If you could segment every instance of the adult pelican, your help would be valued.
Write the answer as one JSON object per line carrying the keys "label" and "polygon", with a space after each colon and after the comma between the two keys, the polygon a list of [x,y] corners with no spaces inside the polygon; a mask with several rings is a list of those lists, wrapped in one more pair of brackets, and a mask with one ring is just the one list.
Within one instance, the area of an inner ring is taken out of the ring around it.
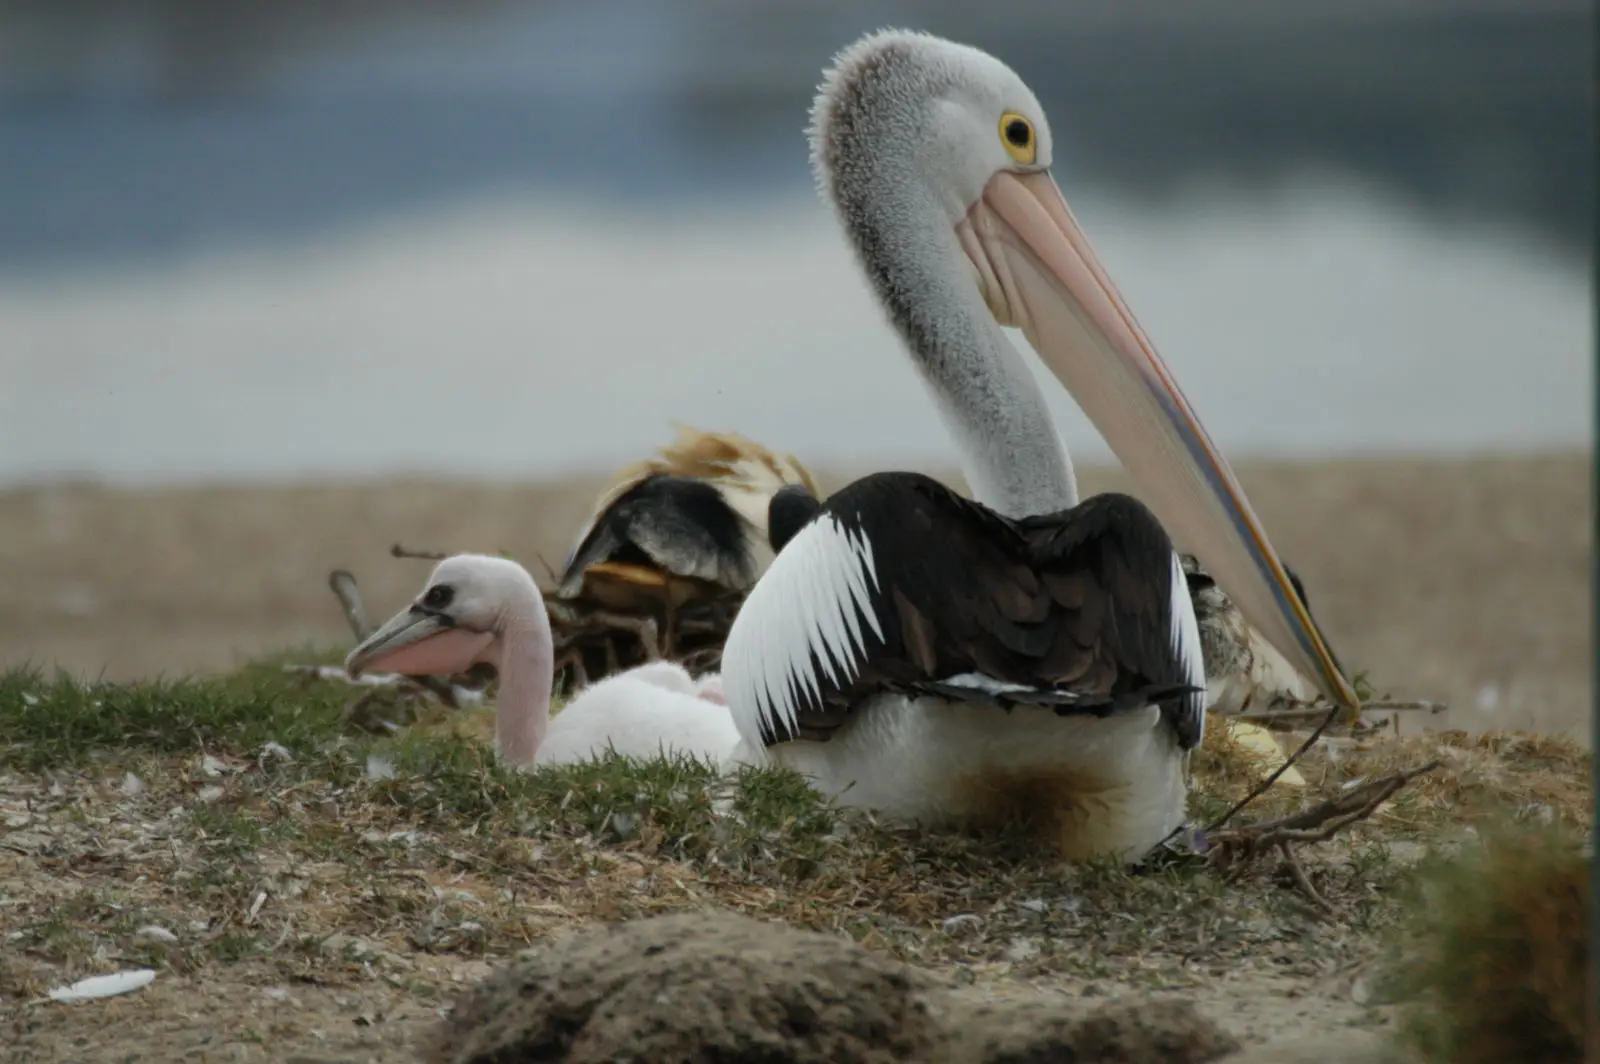
{"label": "adult pelican", "polygon": [[[1187,755],[1202,740],[1206,683],[1194,609],[1166,524],[1198,555],[1266,639],[1340,704],[1357,703],[1232,473],[1093,252],[1050,175],[1054,143],[1041,105],[1017,75],[990,54],[924,34],[889,30],[864,37],[838,55],[814,103],[809,142],[818,183],[951,431],[977,503],[916,474],[873,474],[835,493],[783,549],[744,602],[724,649],[722,680],[741,740],[734,761],[786,763],[844,802],[927,823],[985,824],[1023,816],[1050,833],[1069,859],[1107,852],[1137,858],[1183,823]],[[1071,466],[1037,385],[999,326],[1016,326],[1083,408],[1151,501],[1106,493],[1080,502]]]}

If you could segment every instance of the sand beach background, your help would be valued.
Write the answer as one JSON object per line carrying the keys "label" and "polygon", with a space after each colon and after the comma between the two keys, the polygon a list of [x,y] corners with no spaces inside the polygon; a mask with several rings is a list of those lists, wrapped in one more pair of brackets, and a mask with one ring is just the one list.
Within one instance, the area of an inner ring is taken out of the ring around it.
{"label": "sand beach background", "polygon": [[[0,662],[27,661],[120,679],[222,669],[293,644],[346,645],[350,637],[324,579],[335,566],[355,571],[374,615],[399,607],[419,587],[428,563],[391,559],[388,546],[511,552],[541,575],[540,558],[558,567],[601,481],[581,479],[532,483],[478,483],[460,480],[378,480],[275,486],[120,489],[91,486],[58,486],[0,491]],[[1429,726],[1532,729],[1587,737],[1591,699],[1589,458],[1577,453],[1520,458],[1348,460],[1243,464],[1239,474],[1283,555],[1304,577],[1316,612],[1346,663],[1396,695],[1447,701],[1451,712]],[[1084,472],[1085,491],[1131,487],[1119,470],[1098,467]],[[824,470],[825,487],[837,486],[849,473]]]}

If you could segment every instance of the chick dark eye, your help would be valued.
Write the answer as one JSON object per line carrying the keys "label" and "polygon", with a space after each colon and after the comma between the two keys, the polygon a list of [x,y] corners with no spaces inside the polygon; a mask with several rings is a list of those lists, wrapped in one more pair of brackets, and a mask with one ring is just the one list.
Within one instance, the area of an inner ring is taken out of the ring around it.
{"label": "chick dark eye", "polygon": [[1012,145],[1019,148],[1026,148],[1031,140],[1032,132],[1028,123],[1018,117],[1008,122],[1005,128],[1005,135],[1008,142]]}
{"label": "chick dark eye", "polygon": [[453,598],[453,589],[446,585],[435,585],[428,590],[423,597],[422,604],[426,607],[433,609],[442,609],[449,606]]}

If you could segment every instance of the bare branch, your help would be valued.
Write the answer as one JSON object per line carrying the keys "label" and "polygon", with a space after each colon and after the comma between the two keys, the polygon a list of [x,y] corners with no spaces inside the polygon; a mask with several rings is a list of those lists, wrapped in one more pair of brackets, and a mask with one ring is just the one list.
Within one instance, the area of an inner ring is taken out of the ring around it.
{"label": "bare branch", "polygon": [[1447,711],[1449,707],[1447,703],[1424,700],[1409,701],[1401,700],[1374,700],[1363,703],[1362,710],[1383,711],[1419,711],[1435,714]]}
{"label": "bare branch", "polygon": [[552,586],[558,586],[559,582],[559,576],[553,568],[541,554],[536,553],[535,558],[544,570],[546,575],[551,582]]}
{"label": "bare branch", "polygon": [[1365,819],[1410,781],[1439,767],[1440,761],[1432,761],[1413,769],[1399,771],[1367,782],[1354,789],[1287,816],[1237,829],[1209,834],[1207,840],[1213,860],[1224,864],[1290,843],[1312,843],[1325,841],[1349,825]]}
{"label": "bare branch", "polygon": [[[350,571],[340,569],[329,573],[328,585],[339,601],[347,622],[359,643],[367,638],[375,628],[366,615],[356,578]],[[446,679],[429,676],[424,677],[404,677],[405,682],[430,692],[448,707],[456,710],[461,705],[455,689]]]}
{"label": "bare branch", "polygon": [[1289,844],[1285,842],[1279,844],[1278,849],[1297,886],[1326,914],[1332,915],[1334,911],[1333,906],[1315,889],[1303,867],[1298,860]]}
{"label": "bare branch", "polygon": [[[1330,704],[1320,701],[1315,703],[1284,703],[1281,708],[1273,708],[1230,715],[1230,719],[1253,721],[1283,721],[1321,718],[1328,712]],[[1377,712],[1425,712],[1429,714],[1437,714],[1447,711],[1447,703],[1422,700],[1414,701],[1386,700],[1375,700],[1363,703],[1361,710]]]}
{"label": "bare branch", "polygon": [[365,612],[356,579],[348,570],[339,569],[331,572],[328,578],[329,587],[338,599],[348,624],[357,642],[363,641],[374,629]]}
{"label": "bare branch", "polygon": [[1211,835],[1207,839],[1206,858],[1213,867],[1228,869],[1243,865],[1263,853],[1274,850],[1278,852],[1296,887],[1327,915],[1335,909],[1315,888],[1294,851],[1294,846],[1326,841],[1345,828],[1369,817],[1386,801],[1414,778],[1438,768],[1440,763],[1433,761],[1413,769],[1400,771],[1366,783],[1357,788],[1304,810],[1273,820]]}
{"label": "bare branch", "polygon": [[[631,616],[600,610],[595,610],[585,614],[581,623],[595,630],[616,629],[632,633],[639,639],[648,660],[657,660],[662,656],[659,650],[657,621],[647,616]],[[566,633],[566,639],[570,643],[587,632]]]}
{"label": "bare branch", "polygon": [[450,556],[444,553],[435,551],[420,551],[407,548],[397,542],[390,547],[390,555],[395,558],[440,561]]}

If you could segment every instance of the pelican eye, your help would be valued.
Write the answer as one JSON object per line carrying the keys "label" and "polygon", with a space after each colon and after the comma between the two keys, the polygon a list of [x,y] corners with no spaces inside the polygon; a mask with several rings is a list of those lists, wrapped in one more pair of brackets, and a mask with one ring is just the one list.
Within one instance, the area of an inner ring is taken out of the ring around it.
{"label": "pelican eye", "polygon": [[453,589],[446,585],[435,585],[428,590],[424,596],[422,602],[423,606],[432,609],[443,609],[449,606],[453,598]]}
{"label": "pelican eye", "polygon": [[1033,125],[1027,118],[1013,112],[1008,112],[1002,115],[999,126],[1003,145],[1012,159],[1021,164],[1030,165],[1035,161],[1037,150],[1035,133]]}

